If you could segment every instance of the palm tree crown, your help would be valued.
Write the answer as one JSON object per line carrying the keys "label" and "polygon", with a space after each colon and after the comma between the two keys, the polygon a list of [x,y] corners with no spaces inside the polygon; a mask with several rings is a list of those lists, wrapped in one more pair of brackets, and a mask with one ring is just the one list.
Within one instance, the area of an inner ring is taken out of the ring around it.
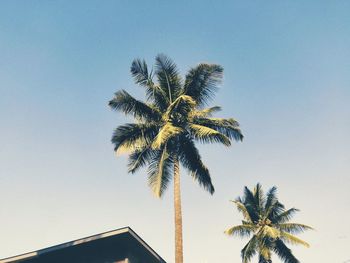
{"label": "palm tree crown", "polygon": [[[164,55],[157,55],[154,72],[149,72],[146,62],[138,59],[133,61],[131,68],[131,72],[135,82],[145,88],[147,97],[147,103],[137,100],[124,90],[116,92],[114,97],[109,103],[111,108],[133,116],[136,122],[119,126],[113,134],[112,141],[117,153],[129,152],[129,172],[133,173],[143,166],[148,165],[149,183],[154,193],[160,197],[166,188],[171,178],[171,168],[174,164],[175,159],[179,160],[184,167],[188,169],[195,180],[212,194],[214,189],[208,169],[203,163],[194,143],[195,141],[206,142],[218,142],[227,146],[231,144],[230,139],[242,140],[242,135],[237,121],[233,119],[213,118],[212,114],[220,110],[218,106],[207,108],[203,108],[213,96],[218,84],[221,80],[223,70],[221,66],[212,64],[200,64],[196,67],[191,69],[183,82],[174,63]],[[155,74],[157,82],[153,80]]]}
{"label": "palm tree crown", "polygon": [[242,224],[230,228],[224,232],[229,235],[235,235],[243,237],[250,237],[249,241],[244,247],[241,252],[242,262],[246,263],[250,262],[253,256],[258,254],[259,259],[259,263],[268,263],[272,262],[271,257],[272,252],[276,253],[285,263],[297,263],[299,262],[292,253],[285,243],[308,246],[309,244],[293,235],[313,228],[304,224],[292,223],[288,222],[298,210],[294,208],[289,209],[285,209],[284,205],[279,202],[276,195],[277,187],[272,187],[264,196],[261,185],[257,184],[253,191],[245,187],[243,197],[232,201],[236,206],[238,210],[243,216]]}
{"label": "palm tree crown", "polygon": [[136,59],[132,62],[131,73],[135,82],[146,90],[146,102],[139,101],[124,90],[116,92],[114,98],[109,102],[110,108],[134,116],[135,122],[119,126],[113,133],[112,140],[116,153],[129,153],[128,172],[135,173],[140,167],[148,166],[148,181],[152,190],[157,197],[161,197],[173,177],[174,185],[175,233],[176,263],[182,263],[182,222],[179,173],[179,164],[186,168],[194,179],[206,190],[213,194],[214,190],[209,171],[202,161],[201,157],[195,145],[196,141],[207,143],[217,142],[229,146],[232,140],[238,141],[243,139],[238,123],[235,119],[215,118],[211,115],[218,111],[221,107],[206,107],[208,103],[213,97],[222,78],[223,70],[221,66],[213,64],[201,64],[189,70],[184,80],[180,76],[176,66],[172,60],[161,54],[156,57],[154,70],[149,70],[145,60]]}

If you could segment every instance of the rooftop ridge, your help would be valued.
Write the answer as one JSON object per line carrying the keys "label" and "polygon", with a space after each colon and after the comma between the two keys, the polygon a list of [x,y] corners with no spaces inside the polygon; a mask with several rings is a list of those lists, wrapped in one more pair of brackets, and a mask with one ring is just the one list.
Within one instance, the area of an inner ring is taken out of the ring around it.
{"label": "rooftop ridge", "polygon": [[51,246],[41,249],[13,256],[1,259],[0,258],[0,263],[5,263],[12,262],[16,260],[20,260],[27,259],[48,253],[54,251],[65,248],[70,247],[105,238],[113,236],[124,233],[128,233],[140,243],[144,248],[148,250],[151,254],[162,262],[166,262],[136,233],[129,225],[125,227],[119,228],[114,230],[103,232],[98,234],[92,235],[82,238],[77,239],[59,244]]}

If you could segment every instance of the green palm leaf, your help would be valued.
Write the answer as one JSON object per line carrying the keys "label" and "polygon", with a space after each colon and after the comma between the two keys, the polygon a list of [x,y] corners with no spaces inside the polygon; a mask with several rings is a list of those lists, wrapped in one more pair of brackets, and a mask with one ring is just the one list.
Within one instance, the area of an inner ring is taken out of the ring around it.
{"label": "green palm leaf", "polygon": [[147,100],[152,102],[153,103],[161,110],[165,110],[169,101],[169,100],[166,93],[161,89],[159,85],[156,85],[153,81],[153,76],[152,72],[149,72],[145,60],[136,59],[132,62],[131,69],[131,73],[135,81],[135,83],[140,85],[146,88],[146,94]]}
{"label": "green palm leaf", "polygon": [[194,110],[196,103],[190,96],[182,95],[178,97],[177,97],[168,107],[167,111],[163,114],[163,120],[166,121],[171,121],[175,123],[181,123],[188,122],[188,116],[190,112]]}
{"label": "green palm leaf", "polygon": [[199,117],[195,116],[192,123],[208,127],[217,131],[223,134],[227,137],[231,139],[233,139],[237,141],[241,141],[243,140],[243,136],[241,130],[240,130],[238,122],[231,118],[230,119],[218,118],[213,118]]}
{"label": "green palm leaf", "polygon": [[244,247],[241,251],[242,262],[245,263],[249,263],[251,259],[257,252],[257,248],[258,240],[256,236],[254,235]]}
{"label": "green palm leaf", "polygon": [[201,186],[212,194],[215,192],[214,187],[212,183],[209,171],[206,166],[202,163],[201,157],[193,141],[189,138],[185,136],[182,136],[179,141],[179,157],[182,165],[190,171],[191,175]]}
{"label": "green palm leaf", "polygon": [[266,225],[264,226],[263,226],[261,230],[262,230],[261,233],[262,237],[267,237],[272,239],[276,239],[276,238],[280,237],[281,233],[279,230],[274,228],[267,225]]}
{"label": "green palm leaf", "polygon": [[259,259],[258,263],[271,263],[273,262],[269,259],[266,259],[263,255],[259,255]]}
{"label": "green palm leaf", "polygon": [[126,114],[130,114],[134,116],[136,119],[140,119],[140,120],[144,119],[150,121],[155,121],[160,119],[161,115],[159,111],[155,108],[142,102],[137,100],[130,95],[129,93],[124,90],[123,90],[116,92],[114,98],[109,102],[109,106],[113,109],[116,110],[121,111]]}
{"label": "green palm leaf", "polygon": [[299,211],[299,210],[295,208],[290,208],[292,209],[289,209],[272,217],[272,221],[275,223],[284,223],[288,221],[293,217],[295,213]]}
{"label": "green palm leaf", "polygon": [[154,156],[151,158],[149,167],[148,172],[148,182],[153,192],[157,197],[161,197],[166,189],[170,181],[172,175],[171,170],[172,165],[173,167],[173,161],[171,155],[168,153],[166,145],[163,148],[155,152]]}
{"label": "green palm leaf", "polygon": [[277,224],[279,223],[279,219],[278,219],[280,215],[284,213],[286,211],[284,205],[277,201],[270,206],[268,210],[265,210],[265,217],[269,218],[272,222]]}
{"label": "green palm leaf", "polygon": [[228,137],[221,133],[211,128],[204,126],[196,124],[191,124],[189,125],[191,132],[192,136],[197,140],[204,143],[221,143],[226,146],[230,146],[231,144],[230,140]]}
{"label": "green palm leaf", "polygon": [[199,110],[194,111],[193,114],[194,117],[210,117],[215,113],[221,111],[221,107],[217,106],[213,106],[215,107],[211,107]]}
{"label": "green palm leaf", "polygon": [[244,218],[244,219],[248,220],[249,223],[253,222],[253,221],[247,208],[242,202],[243,201],[239,198],[236,200],[231,200],[231,202],[235,203],[236,206],[238,211],[242,213]]}
{"label": "green palm leaf", "polygon": [[282,231],[292,234],[302,233],[308,230],[313,230],[313,228],[309,226],[303,224],[293,223],[283,223],[281,224],[277,224],[276,227],[277,228]]}
{"label": "green palm leaf", "polygon": [[221,82],[223,74],[223,68],[219,65],[211,64],[207,64],[203,63],[194,68],[192,68],[186,76],[185,80],[184,91],[183,93],[190,96],[194,98],[200,106],[208,103],[208,101],[212,99],[214,95],[217,90],[217,85]]}
{"label": "green palm leaf", "polygon": [[122,125],[117,128],[114,132],[112,138],[112,142],[115,146],[114,149],[117,154],[122,154],[128,152],[130,153],[136,150],[146,147],[152,141],[156,134],[157,130],[157,126],[153,123],[143,124],[145,123],[129,123],[131,124]]}
{"label": "green palm leaf", "polygon": [[253,221],[254,222],[258,222],[258,221],[260,218],[259,212],[259,208],[255,201],[256,201],[253,192],[247,187],[245,187],[244,190],[244,197],[243,202]]}
{"label": "green palm leaf", "polygon": [[159,54],[156,58],[155,68],[155,72],[157,76],[159,85],[165,94],[167,94],[167,98],[169,99],[170,103],[174,101],[180,93],[181,87],[181,79],[178,72],[176,65],[170,58],[163,54]]}
{"label": "green palm leaf", "polygon": [[243,237],[249,236],[248,237],[257,230],[257,227],[255,225],[251,224],[247,225],[248,224],[244,224],[242,225],[238,225],[230,228],[225,231],[225,234],[230,235],[235,235]]}
{"label": "green palm leaf", "polygon": [[259,263],[272,263],[271,258],[271,250],[273,246],[273,242],[271,238],[266,237],[262,237],[264,238],[259,239]]}
{"label": "green palm leaf", "polygon": [[302,245],[306,247],[310,247],[310,245],[306,242],[293,235],[286,232],[280,231],[280,239],[289,243],[296,245]]}
{"label": "green palm leaf", "polygon": [[254,189],[253,195],[254,197],[254,201],[256,208],[257,209],[258,209],[259,214],[263,214],[262,213],[264,209],[265,203],[266,202],[265,199],[264,194],[262,189],[261,184],[258,183]]}
{"label": "green palm leaf", "polygon": [[299,263],[299,262],[294,256],[292,253],[292,251],[284,244],[282,240],[278,239],[275,242],[275,247],[274,245],[273,251],[282,259],[284,263]]}
{"label": "green palm leaf", "polygon": [[149,162],[151,157],[154,152],[151,148],[147,147],[146,147],[136,150],[130,154],[128,160],[129,158],[128,167],[128,172],[133,174],[134,173],[140,168],[145,166]]}
{"label": "green palm leaf", "polygon": [[164,145],[167,141],[183,132],[183,130],[181,127],[177,127],[172,124],[172,123],[169,122],[165,124],[160,130],[152,144],[152,148],[155,149],[157,149]]}
{"label": "green palm leaf", "polygon": [[266,218],[270,216],[271,213],[275,213],[280,212],[282,211],[276,211],[277,206],[276,205],[278,202],[277,196],[276,195],[277,189],[276,187],[272,187],[267,193],[266,195],[266,199],[264,211],[265,211],[264,217]]}
{"label": "green palm leaf", "polygon": [[138,84],[142,86],[149,86],[152,81],[153,83],[151,74],[149,74],[147,65],[145,61],[146,60],[136,59],[134,60],[133,60],[130,71],[134,79],[136,84]]}

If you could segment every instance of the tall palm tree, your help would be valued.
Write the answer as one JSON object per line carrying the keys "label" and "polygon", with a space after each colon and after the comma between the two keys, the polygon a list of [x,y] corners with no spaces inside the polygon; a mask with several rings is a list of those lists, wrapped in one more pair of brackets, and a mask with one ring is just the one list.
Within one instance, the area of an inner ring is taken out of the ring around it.
{"label": "tall palm tree", "polygon": [[128,172],[135,173],[140,167],[148,166],[148,182],[154,194],[158,197],[162,196],[173,176],[174,184],[175,238],[175,263],[183,263],[182,226],[181,197],[180,184],[180,164],[188,170],[190,174],[198,184],[211,194],[215,193],[208,168],[204,164],[194,142],[211,143],[218,142],[228,147],[232,139],[238,141],[243,139],[238,123],[235,119],[215,118],[211,116],[221,108],[217,106],[206,108],[207,104],[213,96],[222,78],[223,70],[221,66],[213,64],[201,64],[189,70],[183,81],[174,62],[166,56],[161,54],[156,57],[154,70],[149,70],[145,61],[137,59],[132,62],[131,73],[136,83],[146,89],[146,102],[137,100],[124,90],[116,92],[114,98],[109,102],[109,106],[113,109],[134,117],[135,122],[117,127],[112,136],[112,142],[117,153],[129,153]]}
{"label": "tall palm tree", "polygon": [[243,197],[232,201],[236,206],[238,210],[243,216],[242,224],[230,228],[224,232],[229,235],[235,235],[243,237],[251,237],[249,241],[241,251],[242,262],[246,263],[250,262],[253,256],[258,254],[259,259],[259,263],[271,263],[271,253],[274,252],[286,263],[297,263],[299,262],[292,253],[285,243],[300,245],[309,247],[309,244],[293,235],[313,228],[303,224],[288,222],[292,217],[299,210],[294,208],[289,209],[285,209],[284,205],[279,202],[276,195],[277,187],[272,187],[264,196],[261,185],[257,184],[253,191],[245,187]]}

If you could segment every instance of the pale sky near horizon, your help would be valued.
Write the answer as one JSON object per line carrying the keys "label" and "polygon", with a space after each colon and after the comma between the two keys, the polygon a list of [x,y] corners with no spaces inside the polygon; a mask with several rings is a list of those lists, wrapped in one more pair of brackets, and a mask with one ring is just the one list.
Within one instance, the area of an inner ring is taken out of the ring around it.
{"label": "pale sky near horizon", "polygon": [[252,187],[259,181],[266,190],[275,184],[278,188],[279,198],[286,206],[300,209],[294,220],[313,226],[317,230],[300,235],[311,244],[311,248],[290,246],[302,263],[342,263],[350,261],[350,192],[350,1],[125,1],[8,1],[0,1],[0,259],[129,225],[169,263],[173,263],[173,210],[171,185],[162,200],[154,198],[146,184],[145,169],[133,176],[127,174],[126,157],[115,157],[110,140],[113,129],[129,120],[122,115],[111,111],[106,105],[116,91],[123,88],[139,98],[143,98],[142,88],[133,85],[129,71],[131,62],[136,57],[145,58],[151,66],[155,56],[162,52],[172,57],[183,75],[191,67],[202,61],[221,64],[225,70],[224,81],[213,104],[223,106],[218,116],[233,117],[239,121],[245,136],[244,141],[229,148],[221,146],[200,146],[203,158],[210,169],[216,190],[212,197],[203,190],[182,170],[182,185],[185,263],[240,262],[240,250],[248,241],[224,236],[223,231],[230,226],[240,223],[240,216],[229,201],[241,195],[244,185]]}

